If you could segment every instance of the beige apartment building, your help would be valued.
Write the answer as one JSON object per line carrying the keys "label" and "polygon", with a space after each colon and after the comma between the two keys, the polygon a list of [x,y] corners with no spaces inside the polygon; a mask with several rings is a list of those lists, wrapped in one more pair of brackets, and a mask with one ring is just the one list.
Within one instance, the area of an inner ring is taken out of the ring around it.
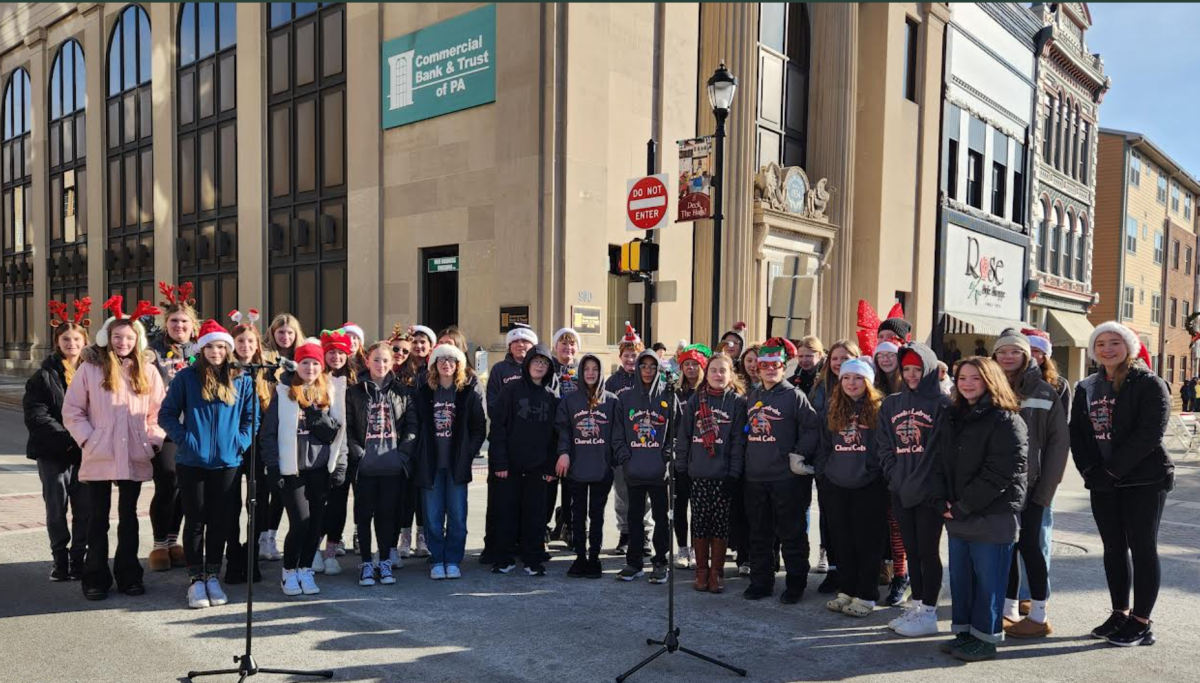
{"label": "beige apartment building", "polygon": [[[233,4],[9,3],[0,8],[0,82],[4,89],[0,229],[3,233],[3,354],[9,366],[40,357],[49,334],[46,302],[91,294],[96,310],[109,294],[158,300],[156,282],[193,281],[202,315],[223,318],[232,308],[295,312],[311,331],[352,320],[381,336],[397,322],[463,326],[474,345],[499,353],[507,323],[526,319],[544,336],[567,324],[581,329],[585,348],[610,354],[626,320],[642,320],[641,306],[630,302],[628,276],[610,274],[609,249],[639,235],[626,230],[627,180],[647,173],[646,142],[658,141],[657,167],[676,191],[677,141],[713,133],[715,124],[704,86],[722,59],[739,82],[727,125],[720,327],[745,320],[754,339],[766,336],[773,283],[778,275],[812,275],[817,280],[815,308],[801,324],[829,339],[852,335],[858,297],[885,308],[902,299],[923,338],[934,324],[932,296],[942,49],[949,8],[944,4],[665,3],[661,4]],[[712,222],[670,223],[660,230],[659,300],[650,312],[656,339],[711,339]]]}
{"label": "beige apartment building", "polygon": [[1096,247],[1093,257],[1093,284],[1100,298],[1088,317],[1094,325],[1115,318],[1134,329],[1147,347],[1155,370],[1172,384],[1172,395],[1178,403],[1178,384],[1196,371],[1195,358],[1184,325],[1196,302],[1195,254],[1197,246],[1196,197],[1200,195],[1200,183],[1148,137],[1140,133],[1100,128],[1096,191]]}

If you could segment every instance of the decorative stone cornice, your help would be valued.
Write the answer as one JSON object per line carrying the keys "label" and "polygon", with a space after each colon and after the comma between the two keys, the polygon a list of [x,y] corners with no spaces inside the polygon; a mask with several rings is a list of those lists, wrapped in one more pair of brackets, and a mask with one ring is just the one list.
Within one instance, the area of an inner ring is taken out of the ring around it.
{"label": "decorative stone cornice", "polygon": [[[947,85],[944,99],[955,105],[1016,140],[1024,140],[1025,130],[1019,130],[1011,123],[1023,121],[1022,117],[1011,112],[978,90],[956,76],[952,76],[950,81]],[[960,88],[965,92],[1010,118],[1011,122],[999,120],[981,111],[980,108],[960,97],[954,97],[950,92],[950,84]]]}
{"label": "decorative stone cornice", "polygon": [[40,26],[33,29],[25,35],[24,43],[27,48],[33,48],[45,42],[46,38],[46,29]]}

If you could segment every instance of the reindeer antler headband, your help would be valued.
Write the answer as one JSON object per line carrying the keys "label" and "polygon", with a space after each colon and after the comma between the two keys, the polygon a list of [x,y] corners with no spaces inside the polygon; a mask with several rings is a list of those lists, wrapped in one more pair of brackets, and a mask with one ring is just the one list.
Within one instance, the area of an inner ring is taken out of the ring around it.
{"label": "reindeer antler headband", "polygon": [[53,329],[63,324],[72,323],[88,328],[91,324],[91,320],[85,317],[90,310],[92,302],[90,297],[73,300],[74,314],[68,315],[66,302],[52,301],[47,303],[52,316],[50,324]]}
{"label": "reindeer antler headband", "polygon": [[185,282],[179,285],[170,285],[165,282],[160,281],[158,284],[160,291],[165,298],[161,303],[162,306],[167,307],[178,305],[191,307],[195,307],[195,298],[192,296],[194,292],[194,286],[192,282]]}

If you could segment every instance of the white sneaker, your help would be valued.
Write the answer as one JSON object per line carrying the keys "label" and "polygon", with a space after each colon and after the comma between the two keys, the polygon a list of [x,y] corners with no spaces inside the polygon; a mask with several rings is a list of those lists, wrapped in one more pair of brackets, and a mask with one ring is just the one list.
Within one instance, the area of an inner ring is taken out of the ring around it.
{"label": "white sneaker", "polygon": [[404,565],[399,552],[395,547],[389,550],[389,556],[388,561],[390,562],[392,570],[401,569],[405,566]]}
{"label": "white sneaker", "polygon": [[360,578],[358,582],[359,586],[374,586],[376,582],[374,576],[375,571],[373,565],[369,563],[364,563],[360,565]]}
{"label": "white sneaker", "polygon": [[738,572],[739,576],[750,576],[751,572],[751,567],[747,564],[738,566]]}
{"label": "white sneaker", "polygon": [[816,573],[824,574],[828,572],[829,568],[826,548],[820,548],[819,559],[816,565],[815,570]]}
{"label": "white sneaker", "polygon": [[402,558],[407,558],[411,556],[411,546],[412,542],[411,531],[406,529],[401,532],[400,543],[398,548],[399,556]]}
{"label": "white sneaker", "polygon": [[922,608],[914,603],[910,603],[899,616],[891,620],[887,625],[888,628],[894,630],[903,624],[919,615]]}
{"label": "white sneaker", "polygon": [[320,589],[315,582],[314,574],[311,568],[302,568],[297,571],[300,586],[304,595],[315,595],[320,593]]}
{"label": "white sneaker", "polygon": [[435,564],[431,566],[430,577],[433,580],[442,580],[446,578],[446,573],[445,566],[441,564]]}
{"label": "white sneaker", "polygon": [[278,546],[277,535],[277,531],[272,530],[268,532],[268,544],[267,542],[268,558],[269,561],[278,561],[282,559],[282,553]]}
{"label": "white sneaker", "polygon": [[208,595],[209,603],[213,606],[221,606],[228,603],[228,597],[224,592],[216,576],[211,576],[207,579],[205,588]]}
{"label": "white sneaker", "polygon": [[261,532],[257,544],[258,560],[270,560],[269,539],[270,539],[269,532]]}
{"label": "white sneaker", "polygon": [[336,557],[346,556],[346,549],[344,541],[340,541],[334,545]]}
{"label": "white sneaker", "polygon": [[299,572],[296,570],[282,569],[281,585],[282,591],[286,596],[296,596],[301,595],[303,591],[299,582]]}
{"label": "white sneaker", "polygon": [[328,556],[323,559],[323,573],[332,576],[342,573],[342,568],[336,556]]}
{"label": "white sneaker", "polygon": [[393,573],[393,566],[391,562],[387,560],[385,560],[379,563],[378,567],[380,578],[379,583],[383,585],[390,585],[395,584],[395,579]]}
{"label": "white sneaker", "polygon": [[428,557],[430,554],[426,542],[425,535],[419,527],[417,530],[416,543],[414,554],[417,557]]}
{"label": "white sneaker", "polygon": [[909,637],[919,637],[935,635],[939,632],[936,611],[922,609],[916,616],[898,625],[894,631],[899,635]]}
{"label": "white sneaker", "polygon": [[689,569],[692,565],[692,548],[685,546],[680,548],[676,555],[675,562],[676,567],[682,569]]}
{"label": "white sneaker", "polygon": [[324,556],[321,550],[319,549],[315,552],[310,571],[317,573],[324,573]]}
{"label": "white sneaker", "polygon": [[206,589],[205,581],[193,581],[190,585],[187,592],[189,607],[194,609],[207,608],[211,605]]}
{"label": "white sneaker", "polygon": [[446,579],[460,579],[462,576],[459,565],[453,564],[447,564],[445,569]]}

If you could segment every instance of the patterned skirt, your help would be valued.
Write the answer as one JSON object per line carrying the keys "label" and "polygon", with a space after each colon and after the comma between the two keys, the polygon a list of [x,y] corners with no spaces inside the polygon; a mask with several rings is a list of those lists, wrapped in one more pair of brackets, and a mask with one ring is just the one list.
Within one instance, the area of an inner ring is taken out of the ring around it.
{"label": "patterned skirt", "polygon": [[717,478],[692,478],[690,497],[692,534],[692,538],[718,538],[727,539],[729,535],[729,517],[731,500],[722,487],[722,480]]}

